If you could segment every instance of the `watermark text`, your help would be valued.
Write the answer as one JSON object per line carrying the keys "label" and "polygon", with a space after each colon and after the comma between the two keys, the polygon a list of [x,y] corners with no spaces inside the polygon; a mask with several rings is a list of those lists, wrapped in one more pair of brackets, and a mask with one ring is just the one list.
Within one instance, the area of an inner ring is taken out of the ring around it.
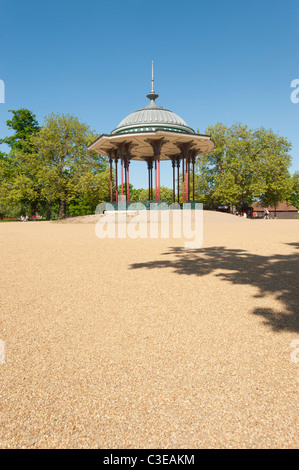
{"label": "watermark text", "polygon": [[5,103],[5,86],[4,81],[0,79],[0,103]]}
{"label": "watermark text", "polygon": [[299,101],[299,79],[293,79],[291,83],[291,88],[295,88],[292,92],[290,96],[291,100],[292,103],[297,104]]}
{"label": "watermark text", "polygon": [[203,205],[200,203],[184,203],[182,209],[179,204],[155,203],[151,203],[148,209],[141,203],[136,203],[126,204],[126,202],[120,202],[116,204],[103,203],[97,206],[96,214],[103,214],[99,219],[94,230],[98,238],[129,238],[133,239],[140,238],[162,239],[177,238],[184,240],[185,249],[196,249],[202,247],[203,237]]}

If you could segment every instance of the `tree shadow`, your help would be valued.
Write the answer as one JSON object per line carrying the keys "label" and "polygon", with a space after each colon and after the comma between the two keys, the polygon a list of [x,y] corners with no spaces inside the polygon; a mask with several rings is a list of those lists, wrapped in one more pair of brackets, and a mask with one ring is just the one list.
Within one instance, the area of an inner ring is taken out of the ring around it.
{"label": "tree shadow", "polygon": [[251,253],[244,250],[230,249],[223,247],[211,247],[194,250],[187,250],[182,247],[174,247],[162,255],[171,256],[168,259],[143,263],[136,263],[131,265],[131,269],[143,269],[171,268],[178,274],[202,276],[215,272],[215,276],[236,285],[249,285],[257,287],[260,291],[254,297],[260,298],[270,294],[274,295],[283,305],[283,311],[277,312],[270,308],[256,308],[252,313],[264,318],[264,323],[271,327],[274,331],[284,331],[299,332],[298,284],[299,274],[299,243],[290,243],[295,249],[293,253],[285,255],[281,254],[266,256]]}

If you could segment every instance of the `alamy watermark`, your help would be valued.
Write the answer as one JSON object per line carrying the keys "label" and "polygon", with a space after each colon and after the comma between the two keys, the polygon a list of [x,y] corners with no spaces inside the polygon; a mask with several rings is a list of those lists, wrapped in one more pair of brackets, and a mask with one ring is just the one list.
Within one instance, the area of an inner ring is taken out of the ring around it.
{"label": "alamy watermark", "polygon": [[[293,349],[290,356],[291,356],[291,362],[297,364],[299,363],[299,339],[295,339],[291,342],[290,347]],[[298,370],[298,375],[297,380],[299,383],[299,372]]]}
{"label": "alamy watermark", "polygon": [[0,103],[5,103],[5,86],[4,81],[0,79]]}
{"label": "alamy watermark", "polygon": [[296,364],[299,363],[299,339],[296,339],[292,341],[290,346],[294,349],[293,350],[291,353],[291,362],[296,363]]}
{"label": "alamy watermark", "polygon": [[184,203],[182,209],[179,204],[155,203],[150,203],[148,211],[144,204],[140,203],[136,203],[126,204],[126,202],[119,202],[114,205],[107,203],[99,204],[96,210],[96,214],[101,214],[105,211],[96,224],[95,231],[97,238],[129,238],[133,239],[140,238],[149,238],[153,239],[162,238],[175,238],[184,239],[184,245],[186,249],[197,249],[202,246],[203,238],[203,205],[200,203]]}
{"label": "alamy watermark", "polygon": [[299,101],[299,79],[293,79],[291,83],[291,88],[295,88],[292,92],[290,96],[291,102],[295,104],[297,104]]}

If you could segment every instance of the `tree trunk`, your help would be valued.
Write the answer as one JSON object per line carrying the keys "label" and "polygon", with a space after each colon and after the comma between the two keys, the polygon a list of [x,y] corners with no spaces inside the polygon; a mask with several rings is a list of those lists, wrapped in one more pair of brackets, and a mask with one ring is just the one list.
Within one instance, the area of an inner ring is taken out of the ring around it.
{"label": "tree trunk", "polygon": [[61,219],[65,219],[66,217],[66,201],[67,200],[63,199],[61,200],[60,201],[60,205],[58,218]]}
{"label": "tree trunk", "polygon": [[37,210],[37,203],[38,202],[34,201],[30,203],[31,207],[31,214],[32,216],[36,214]]}

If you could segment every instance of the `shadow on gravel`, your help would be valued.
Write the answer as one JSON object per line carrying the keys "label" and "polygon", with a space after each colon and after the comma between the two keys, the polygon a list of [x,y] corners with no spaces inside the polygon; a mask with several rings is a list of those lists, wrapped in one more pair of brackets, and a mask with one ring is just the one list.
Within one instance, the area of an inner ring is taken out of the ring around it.
{"label": "shadow on gravel", "polygon": [[259,288],[259,293],[254,297],[263,297],[268,294],[273,294],[284,306],[283,311],[279,312],[269,309],[256,308],[252,313],[264,318],[264,323],[271,327],[275,332],[284,331],[299,332],[299,310],[298,306],[299,294],[298,286],[299,272],[299,243],[290,243],[294,248],[293,254],[266,256],[252,254],[244,250],[228,249],[224,247],[212,247],[189,251],[180,247],[171,248],[165,255],[170,259],[141,263],[132,264],[130,269],[147,269],[170,268],[179,274],[203,276],[216,271],[215,276],[238,285],[250,285]]}

